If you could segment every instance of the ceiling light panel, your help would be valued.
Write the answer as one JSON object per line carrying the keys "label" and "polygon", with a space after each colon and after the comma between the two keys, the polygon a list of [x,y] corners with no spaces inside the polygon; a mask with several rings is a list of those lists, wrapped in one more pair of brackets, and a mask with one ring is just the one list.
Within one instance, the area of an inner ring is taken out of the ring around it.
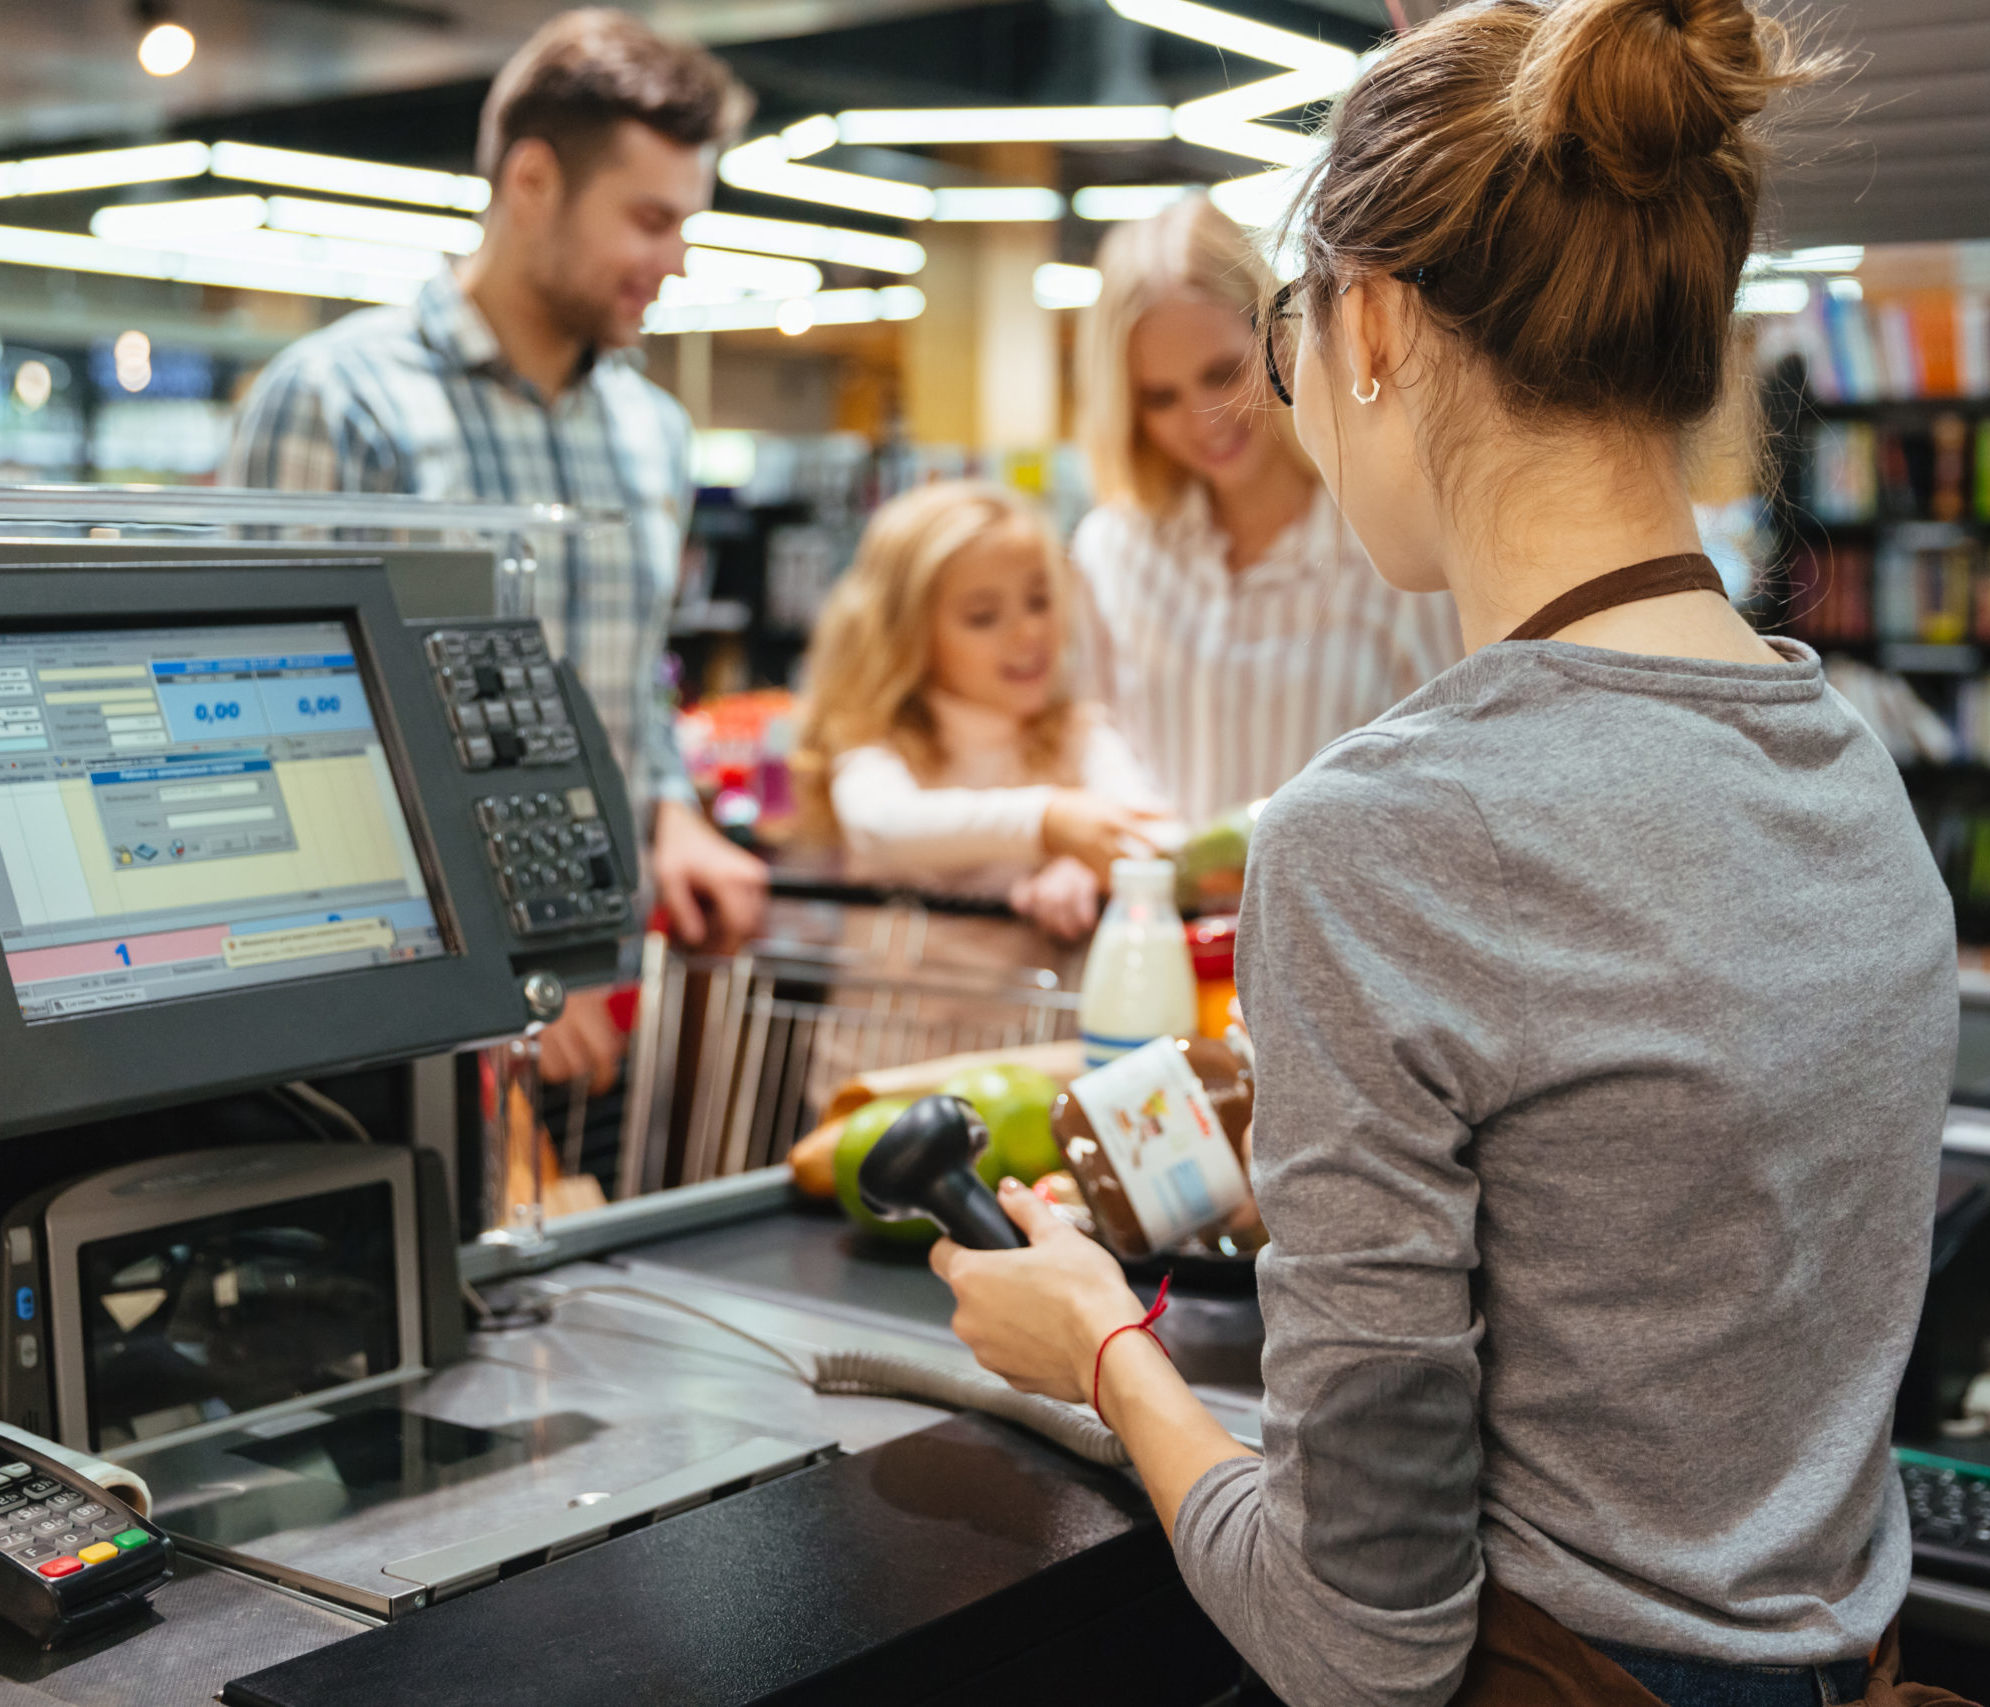
{"label": "ceiling light panel", "polygon": [[1193,185],[1125,185],[1091,186],[1078,189],[1072,197],[1071,209],[1081,219],[1105,222],[1134,221],[1152,217],[1195,191]]}
{"label": "ceiling light panel", "polygon": [[1320,142],[1303,131],[1254,122],[1269,115],[1313,102],[1329,99],[1345,86],[1311,70],[1296,70],[1183,104],[1174,110],[1175,133],[1183,141],[1256,160],[1293,166],[1314,158]]}
{"label": "ceiling light panel", "polygon": [[385,244],[458,255],[473,253],[481,244],[484,230],[475,220],[276,195],[267,200],[266,224],[274,231]]}
{"label": "ceiling light panel", "polygon": [[1281,67],[1312,70],[1339,78],[1338,88],[1352,82],[1359,58],[1352,50],[1239,16],[1192,0],[1107,0],[1115,12],[1129,20]]}
{"label": "ceiling light panel", "polygon": [[253,230],[263,224],[269,204],[257,195],[229,195],[145,203],[108,205],[95,211],[90,222],[91,234],[111,241],[143,243],[174,240],[191,232],[235,232]]}
{"label": "ceiling light panel", "polygon": [[0,198],[65,193],[195,177],[209,169],[211,149],[201,142],[178,142],[13,161],[0,162]]}
{"label": "ceiling light panel", "polygon": [[683,232],[690,243],[711,247],[801,258],[906,275],[918,273],[927,264],[925,248],[910,240],[804,222],[745,216],[727,212],[703,211],[688,217]]}
{"label": "ceiling light panel", "polygon": [[1052,222],[1062,217],[1065,205],[1063,197],[1054,190],[1034,186],[976,187],[944,187],[934,191],[933,220],[945,222]]}
{"label": "ceiling light panel", "polygon": [[814,293],[822,288],[822,273],[808,261],[693,247],[686,252],[685,281],[695,286],[724,288],[743,294],[787,297]]}
{"label": "ceiling light panel", "polygon": [[643,331],[653,334],[750,329],[771,330],[780,325],[785,312],[790,325],[858,324],[916,318],[925,308],[925,296],[914,286],[897,286],[874,290],[856,289],[823,291],[787,299],[755,298],[715,304],[654,304],[644,316]]}
{"label": "ceiling light panel", "polygon": [[1102,287],[1102,274],[1097,268],[1059,263],[1045,263],[1035,269],[1032,282],[1034,299],[1039,307],[1052,310],[1089,307],[1097,301]]}
{"label": "ceiling light panel", "polygon": [[835,120],[838,140],[847,145],[895,146],[1029,141],[1066,143],[1165,140],[1173,135],[1173,109],[1158,106],[1129,106],[855,110],[840,113]]}
{"label": "ceiling light panel", "polygon": [[921,220],[934,216],[934,193],[922,186],[864,175],[794,164],[782,135],[772,135],[738,146],[722,155],[717,167],[721,180],[735,188],[842,207],[890,218]]}
{"label": "ceiling light panel", "polygon": [[300,266],[238,253],[201,253],[180,245],[171,248],[108,242],[97,237],[0,225],[0,263],[293,294],[324,299],[411,303],[424,281],[413,275],[342,270],[323,264]]}
{"label": "ceiling light panel", "polygon": [[476,213],[489,205],[490,186],[480,177],[225,141],[213,145],[207,168],[217,177],[378,200],[402,202]]}

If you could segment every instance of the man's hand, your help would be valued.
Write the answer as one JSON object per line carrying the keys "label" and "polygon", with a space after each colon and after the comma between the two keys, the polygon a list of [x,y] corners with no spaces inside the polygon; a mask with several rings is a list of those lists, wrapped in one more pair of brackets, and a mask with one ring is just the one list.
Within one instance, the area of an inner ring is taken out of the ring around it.
{"label": "man's hand", "polygon": [[665,801],[657,812],[652,858],[655,883],[674,938],[685,945],[728,954],[759,932],[765,913],[768,886],[765,864],[718,833],[697,809],[679,801]]}
{"label": "man's hand", "polygon": [[608,1012],[609,988],[603,987],[570,991],[561,1017],[545,1026],[539,1033],[541,1079],[552,1084],[586,1080],[590,1094],[603,1094],[613,1085],[626,1047],[626,1039]]}

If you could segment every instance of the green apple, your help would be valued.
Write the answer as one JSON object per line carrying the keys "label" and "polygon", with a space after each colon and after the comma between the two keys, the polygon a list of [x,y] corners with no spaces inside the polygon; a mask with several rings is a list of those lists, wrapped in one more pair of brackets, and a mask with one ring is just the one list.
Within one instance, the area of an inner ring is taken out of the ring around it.
{"label": "green apple", "polygon": [[1065,1164],[1051,1127],[1051,1111],[1060,1090],[1057,1082],[1036,1068],[1018,1064],[1002,1064],[970,1069],[955,1075],[940,1087],[940,1093],[958,1097],[972,1104],[988,1128],[991,1140],[976,1164],[977,1173],[992,1187],[1007,1173],[1028,1184]]}
{"label": "green apple", "polygon": [[836,1196],[847,1215],[862,1231],[887,1240],[908,1243],[928,1243],[938,1237],[940,1230],[934,1222],[922,1217],[890,1222],[876,1215],[863,1204],[858,1189],[858,1173],[863,1160],[893,1122],[912,1105],[907,1099],[885,1098],[865,1104],[850,1115],[837,1142],[833,1168]]}

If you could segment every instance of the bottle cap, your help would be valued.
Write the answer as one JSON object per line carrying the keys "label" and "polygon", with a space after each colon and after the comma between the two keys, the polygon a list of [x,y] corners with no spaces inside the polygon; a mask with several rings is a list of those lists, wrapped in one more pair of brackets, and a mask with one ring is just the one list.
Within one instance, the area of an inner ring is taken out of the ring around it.
{"label": "bottle cap", "polygon": [[1115,895],[1128,896],[1139,895],[1173,897],[1177,869],[1171,860],[1121,858],[1113,861],[1111,867],[1111,888]]}

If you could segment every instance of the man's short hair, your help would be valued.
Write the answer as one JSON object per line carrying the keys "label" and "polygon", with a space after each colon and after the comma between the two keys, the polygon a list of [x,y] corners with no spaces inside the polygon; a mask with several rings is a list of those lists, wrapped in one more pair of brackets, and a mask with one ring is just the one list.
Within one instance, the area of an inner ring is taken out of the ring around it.
{"label": "man's short hair", "polygon": [[726,140],[742,126],[752,110],[752,96],[719,59],[694,44],[664,40],[628,14],[607,6],[563,12],[538,30],[500,71],[485,101],[480,121],[477,167],[493,184],[514,144],[529,138],[541,138],[553,149],[571,190],[591,172],[622,119],[635,120],[672,142],[695,148]]}

